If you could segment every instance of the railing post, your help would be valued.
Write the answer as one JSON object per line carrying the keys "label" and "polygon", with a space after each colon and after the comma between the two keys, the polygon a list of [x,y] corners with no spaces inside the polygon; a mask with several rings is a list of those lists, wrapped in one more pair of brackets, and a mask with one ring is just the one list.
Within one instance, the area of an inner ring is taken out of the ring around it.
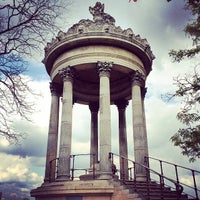
{"label": "railing post", "polygon": [[162,162],[163,161],[159,160],[160,164],[160,169],[162,177],[161,176],[162,180],[162,183],[164,186],[165,182],[164,184],[163,174],[164,176],[163,171],[163,167]]}
{"label": "railing post", "polygon": [[128,167],[129,175],[128,180],[133,180],[132,167],[130,167],[129,169]]}
{"label": "railing post", "polygon": [[160,179],[160,183],[161,195],[161,200],[165,199],[164,198],[163,191],[164,184],[163,181],[163,175],[159,175]]}
{"label": "railing post", "polygon": [[120,159],[120,162],[122,162],[121,167],[122,165],[122,169],[120,169],[120,177],[124,182],[125,178],[125,174],[124,163],[124,158],[123,157],[118,159]]}
{"label": "railing post", "polygon": [[136,189],[136,164],[137,163],[133,162],[133,166],[134,178],[134,186]]}
{"label": "railing post", "polygon": [[111,167],[112,175],[113,179],[116,172],[116,167],[114,163],[114,154],[111,152],[109,152],[109,158],[111,162]]}
{"label": "railing post", "polygon": [[71,180],[75,179],[74,178],[74,171],[75,159],[75,155],[71,155],[70,157],[72,158],[72,170],[71,168],[72,173]]}
{"label": "railing post", "polygon": [[179,181],[178,172],[177,165],[174,165],[175,169],[176,179],[177,183],[176,188],[177,199],[179,200],[179,198],[180,194],[178,193],[180,193],[179,190]]}
{"label": "railing post", "polygon": [[149,168],[149,157],[145,156],[144,158],[144,162],[147,167]]}
{"label": "railing post", "polygon": [[194,169],[193,171],[192,169],[192,173],[194,185],[195,194],[197,199],[199,199],[198,194],[196,182]]}
{"label": "railing post", "polygon": [[56,165],[55,176],[57,179],[58,171],[58,164],[59,158],[56,158]]}
{"label": "railing post", "polygon": [[95,160],[96,154],[92,154],[93,158],[93,165],[92,163],[93,167],[93,179],[95,179]]}
{"label": "railing post", "polygon": [[178,174],[177,165],[174,165],[175,169],[176,178],[178,185],[179,183],[179,179]]}
{"label": "railing post", "polygon": [[150,175],[149,170],[150,169],[146,168],[146,178],[147,176],[146,180],[147,194],[147,200],[150,200],[150,177],[149,173]]}
{"label": "railing post", "polygon": [[52,176],[51,178],[52,168],[52,159],[49,163],[50,167],[48,168],[50,169],[49,174],[49,182],[52,182],[52,178],[51,180]]}

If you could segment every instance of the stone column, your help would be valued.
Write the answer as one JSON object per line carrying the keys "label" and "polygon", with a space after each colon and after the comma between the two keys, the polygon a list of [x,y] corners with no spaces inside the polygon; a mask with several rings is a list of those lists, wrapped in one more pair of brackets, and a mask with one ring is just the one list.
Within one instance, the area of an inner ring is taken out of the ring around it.
{"label": "stone column", "polygon": [[90,152],[91,156],[90,157],[90,165],[91,167],[94,163],[98,163],[98,114],[99,104],[97,103],[90,103],[89,106],[89,108],[91,112],[91,135]]}
{"label": "stone column", "polygon": [[111,172],[111,162],[109,158],[109,152],[111,152],[111,120],[110,115],[111,117],[110,110],[110,74],[112,66],[112,62],[98,62],[97,66],[98,68],[100,79],[100,93],[99,97],[100,113],[100,162],[101,177],[106,179],[110,178]]}
{"label": "stone column", "polygon": [[72,116],[73,96],[73,83],[72,85],[73,77],[73,68],[69,66],[59,71],[59,73],[63,79],[63,88],[62,109],[61,123],[60,142],[60,146],[59,150],[60,150],[59,154],[58,171],[58,175],[57,179],[61,181],[64,180],[70,180],[70,162],[71,148],[72,128]]}
{"label": "stone column", "polygon": [[[133,126],[134,142],[134,146],[135,162],[144,165],[146,165],[144,157],[149,155],[148,154],[148,150],[147,137],[145,119],[144,115],[143,102],[141,90],[141,88],[143,88],[145,84],[145,77],[140,72],[136,71],[135,72],[132,78],[132,106]],[[138,165],[136,165],[136,178],[138,181],[143,180],[141,181],[146,180],[146,170],[142,167]]]}
{"label": "stone column", "polygon": [[120,178],[123,179],[128,179],[128,160],[123,158],[128,158],[127,138],[126,125],[126,115],[125,111],[128,104],[128,101],[126,100],[120,100],[116,102],[117,108],[118,106],[119,120],[119,145],[120,163]]}
{"label": "stone column", "polygon": [[49,123],[48,140],[47,145],[46,162],[45,175],[44,182],[48,182],[55,181],[56,167],[57,149],[58,135],[58,131],[59,113],[59,89],[58,85],[52,82],[51,84],[50,82],[51,97],[51,101],[50,116]]}

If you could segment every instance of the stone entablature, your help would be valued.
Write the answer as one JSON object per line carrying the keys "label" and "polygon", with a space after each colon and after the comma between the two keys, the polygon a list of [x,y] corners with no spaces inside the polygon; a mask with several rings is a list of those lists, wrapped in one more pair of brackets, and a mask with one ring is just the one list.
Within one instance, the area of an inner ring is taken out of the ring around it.
{"label": "stone entablature", "polygon": [[[55,39],[54,37],[51,42],[46,44],[48,45],[45,48],[45,57],[43,61],[47,67],[48,74],[52,70],[48,68],[48,62],[50,62],[48,58],[53,55],[59,53],[65,49],[69,49],[73,46],[80,46],[97,42],[102,43],[109,43],[118,46],[122,46],[127,49],[136,52],[138,51],[139,56],[144,57],[144,54],[147,58],[147,68],[151,66],[153,58],[155,58],[148,43],[146,39],[142,39],[139,35],[135,35],[132,29],[130,28],[123,30],[120,26],[116,26],[114,18],[108,14],[104,13],[104,4],[97,2],[95,6],[88,8],[93,16],[93,21],[89,19],[83,19],[69,28],[67,32],[60,31]],[[148,74],[151,70],[151,68],[147,69]],[[95,10],[94,12],[91,10]]]}

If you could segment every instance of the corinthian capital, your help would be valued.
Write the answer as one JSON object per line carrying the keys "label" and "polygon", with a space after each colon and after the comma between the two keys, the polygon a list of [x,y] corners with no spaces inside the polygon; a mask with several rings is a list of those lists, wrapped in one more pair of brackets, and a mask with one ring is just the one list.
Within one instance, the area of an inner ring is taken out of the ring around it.
{"label": "corinthian capital", "polygon": [[103,76],[108,76],[109,78],[110,73],[112,68],[113,62],[102,62],[98,61],[97,64],[97,68],[100,76],[105,75]]}
{"label": "corinthian capital", "polygon": [[60,95],[61,92],[59,84],[52,82],[50,82],[50,90],[52,95],[56,95],[56,96]]}
{"label": "corinthian capital", "polygon": [[95,102],[93,102],[89,104],[89,108],[91,112],[98,112],[99,108],[99,103]]}
{"label": "corinthian capital", "polygon": [[62,77],[64,81],[68,81],[66,80],[72,81],[74,76],[74,68],[69,66],[68,66],[64,68],[60,70],[59,69],[59,74],[61,77],[61,79]]}
{"label": "corinthian capital", "polygon": [[132,76],[132,84],[134,85],[138,85],[142,87],[146,86],[145,85],[145,76],[141,73],[139,71],[135,71],[133,75]]}
{"label": "corinthian capital", "polygon": [[118,100],[114,103],[117,105],[117,106],[119,110],[125,110],[128,105],[129,101],[128,103],[128,100],[122,99]]}

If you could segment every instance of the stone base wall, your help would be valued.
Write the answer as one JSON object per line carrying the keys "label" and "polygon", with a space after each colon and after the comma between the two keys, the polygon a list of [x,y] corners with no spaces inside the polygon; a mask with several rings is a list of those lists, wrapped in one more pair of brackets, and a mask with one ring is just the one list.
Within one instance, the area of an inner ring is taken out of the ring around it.
{"label": "stone base wall", "polygon": [[89,200],[142,200],[136,193],[132,194],[129,193],[129,190],[125,189],[124,186],[121,186],[120,183],[112,180],[93,180],[91,181],[76,181],[56,182],[52,183],[44,184],[40,187],[31,191],[31,196],[36,198],[34,199],[37,200]]}

